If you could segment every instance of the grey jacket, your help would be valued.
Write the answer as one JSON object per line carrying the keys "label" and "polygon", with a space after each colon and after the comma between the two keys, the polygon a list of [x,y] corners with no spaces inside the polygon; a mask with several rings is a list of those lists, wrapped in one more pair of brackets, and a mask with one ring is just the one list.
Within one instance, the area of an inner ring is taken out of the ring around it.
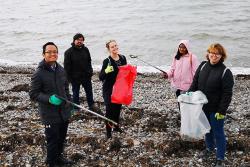
{"label": "grey jacket", "polygon": [[39,64],[31,79],[31,89],[29,93],[31,100],[36,101],[38,102],[39,106],[39,112],[42,122],[45,124],[59,123],[64,122],[69,120],[71,114],[70,113],[71,107],[68,103],[64,102],[61,105],[57,106],[53,105],[49,103],[49,97],[54,94],[58,95],[67,99],[70,100],[70,96],[69,92],[68,83],[66,77],[66,75],[62,66],[57,63],[56,62],[56,67],[54,71],[49,64],[48,66],[44,60],[39,63]]}

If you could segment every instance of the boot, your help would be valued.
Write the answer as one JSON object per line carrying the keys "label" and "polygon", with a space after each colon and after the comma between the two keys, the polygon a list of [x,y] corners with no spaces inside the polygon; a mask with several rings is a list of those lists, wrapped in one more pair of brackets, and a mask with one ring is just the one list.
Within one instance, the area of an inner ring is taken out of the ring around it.
{"label": "boot", "polygon": [[200,153],[198,157],[202,159],[209,159],[213,152],[213,151],[210,150],[210,149],[206,149],[204,150]]}
{"label": "boot", "polygon": [[98,107],[97,106],[95,103],[90,107],[89,108],[90,110],[96,112],[98,114],[103,115],[101,116],[105,115],[102,113],[100,108]]}
{"label": "boot", "polygon": [[221,160],[217,159],[216,162],[215,167],[224,167],[225,166],[223,160]]}
{"label": "boot", "polygon": [[112,137],[112,125],[110,123],[106,123],[106,135],[107,139],[113,138]]}
{"label": "boot", "polygon": [[121,133],[125,133],[124,132],[119,126],[115,126],[115,129],[114,127],[113,131]]}
{"label": "boot", "polygon": [[58,158],[56,162],[57,165],[72,165],[73,163],[74,162],[70,160],[65,158],[62,154],[58,157]]}

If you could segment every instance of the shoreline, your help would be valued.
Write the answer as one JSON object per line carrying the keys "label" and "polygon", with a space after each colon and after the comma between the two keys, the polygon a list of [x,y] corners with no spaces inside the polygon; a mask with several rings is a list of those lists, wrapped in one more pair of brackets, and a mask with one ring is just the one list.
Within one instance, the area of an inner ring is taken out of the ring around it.
{"label": "shoreline", "polygon": [[[199,166],[210,167],[215,159],[201,160],[198,157],[199,152],[204,148],[204,141],[185,141],[181,139],[179,135],[180,125],[180,116],[177,105],[177,101],[174,94],[170,88],[169,82],[162,78],[161,74],[149,73],[138,74],[134,87],[133,103],[131,105],[122,107],[121,124],[125,133],[121,134],[115,133],[112,140],[106,141],[104,121],[83,112],[78,115],[74,115],[68,129],[67,146],[65,149],[65,155],[74,161],[76,166],[120,166],[124,167],[131,166],[166,166],[170,167],[181,166]],[[45,147],[44,128],[41,123],[37,110],[37,103],[31,102],[28,95],[31,74],[33,73],[35,67],[6,67],[0,66],[0,164],[4,166],[44,166],[46,151]],[[227,138],[226,166],[241,166],[250,164],[250,130],[249,126],[250,122],[249,106],[250,86],[249,74],[245,76],[236,76],[233,98],[227,113],[227,117],[225,125],[225,130]],[[94,98],[98,106],[105,112],[102,95],[102,84],[95,73],[92,79],[93,84]],[[87,107],[84,91],[81,89],[80,97],[82,106]]]}
{"label": "shoreline", "polygon": [[[9,74],[13,73],[24,74],[31,74],[33,73],[37,66],[38,65],[18,65],[14,66],[12,65],[0,65],[0,74]],[[149,69],[151,68],[147,67],[147,70],[145,70],[141,69],[144,67],[138,67],[138,75],[152,75],[161,76],[162,74],[163,73],[159,72],[153,68]],[[244,72],[240,73],[233,73],[233,74],[236,80],[237,79],[239,78],[242,79],[250,80],[250,73],[248,74],[247,74]],[[100,73],[99,72],[101,67],[99,68],[94,68],[94,74]]]}

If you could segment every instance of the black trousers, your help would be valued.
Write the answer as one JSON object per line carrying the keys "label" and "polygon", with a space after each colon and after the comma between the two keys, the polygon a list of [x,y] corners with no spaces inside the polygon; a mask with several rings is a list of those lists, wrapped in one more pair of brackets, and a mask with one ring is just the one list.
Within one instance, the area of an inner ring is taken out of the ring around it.
{"label": "black trousers", "polygon": [[94,104],[93,95],[92,84],[91,79],[87,79],[85,80],[84,80],[80,83],[76,82],[72,82],[72,86],[73,98],[73,102],[79,105],[80,103],[79,95],[80,93],[80,86],[82,85],[83,89],[84,88],[86,95],[87,101],[89,108]]}
{"label": "black trousers", "polygon": [[[176,94],[177,99],[178,97],[181,93],[181,90],[179,89],[177,89]],[[180,112],[180,105],[178,101],[178,106]]]}
{"label": "black trousers", "polygon": [[[179,89],[177,89],[176,94],[177,99],[179,95],[186,93],[187,92]],[[180,112],[180,105],[178,101],[178,106]]]}
{"label": "black trousers", "polygon": [[58,158],[63,152],[64,144],[64,142],[66,138],[69,121],[61,123],[49,124],[45,125],[45,131],[47,146],[47,160],[46,160],[48,164],[54,164],[55,162]]}
{"label": "black trousers", "polygon": [[[114,121],[119,124],[119,123],[121,108],[122,105],[121,104],[109,103],[110,104],[106,104],[106,112],[105,116],[110,119]],[[106,123],[106,127],[107,135],[111,135],[112,128],[116,128],[120,126],[119,125],[117,126],[113,126],[113,124],[107,121]]]}

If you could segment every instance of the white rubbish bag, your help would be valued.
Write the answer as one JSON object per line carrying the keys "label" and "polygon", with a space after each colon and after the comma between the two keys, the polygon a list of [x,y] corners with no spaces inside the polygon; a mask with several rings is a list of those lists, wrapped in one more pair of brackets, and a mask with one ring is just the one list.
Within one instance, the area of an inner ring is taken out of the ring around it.
{"label": "white rubbish bag", "polygon": [[180,132],[182,139],[187,140],[199,140],[204,138],[205,134],[209,132],[211,128],[209,123],[204,112],[203,112],[202,108],[204,104],[208,103],[208,101],[205,95],[200,91],[195,91],[197,92],[189,92],[185,94],[181,94],[178,98],[178,102],[180,103],[181,121],[181,127]]}

